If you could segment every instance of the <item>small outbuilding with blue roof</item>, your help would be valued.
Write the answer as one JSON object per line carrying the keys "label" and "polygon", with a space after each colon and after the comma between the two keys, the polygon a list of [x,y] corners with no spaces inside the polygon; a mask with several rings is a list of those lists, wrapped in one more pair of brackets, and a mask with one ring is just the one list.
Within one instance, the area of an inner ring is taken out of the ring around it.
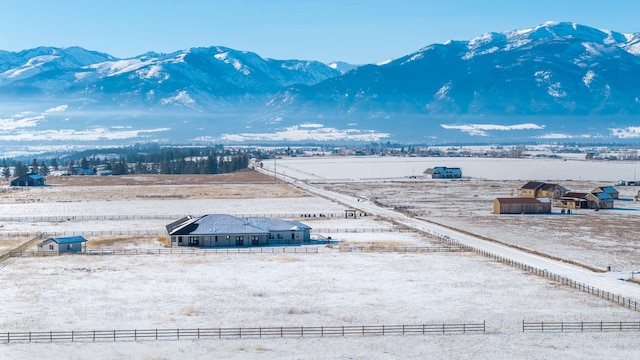
{"label": "small outbuilding with blue roof", "polygon": [[71,236],[73,237],[68,237],[48,238],[38,245],[38,252],[45,253],[54,253],[58,254],[67,253],[77,253],[83,251],[83,244],[88,240],[81,236]]}
{"label": "small outbuilding with blue roof", "polygon": [[45,186],[45,179],[42,175],[35,173],[31,173],[20,176],[10,182],[10,186]]}

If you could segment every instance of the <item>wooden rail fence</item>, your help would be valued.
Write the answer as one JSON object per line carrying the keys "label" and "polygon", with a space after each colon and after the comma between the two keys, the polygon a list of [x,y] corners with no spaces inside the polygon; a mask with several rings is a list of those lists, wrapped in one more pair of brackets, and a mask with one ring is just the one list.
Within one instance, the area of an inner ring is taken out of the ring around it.
{"label": "wooden rail fence", "polygon": [[[181,215],[166,215],[159,214],[153,215],[128,215],[106,214],[104,215],[69,215],[65,216],[61,215],[55,216],[0,216],[0,222],[47,222],[70,221],[121,220],[151,220],[155,219],[174,220],[181,219]],[[299,219],[300,218],[325,218],[344,217],[344,212],[317,212],[315,213],[301,212],[295,213],[278,213],[244,214],[231,214],[237,217],[245,218],[252,217],[283,218]]]}
{"label": "wooden rail fence", "polygon": [[442,235],[434,232],[423,231],[426,235],[440,240],[450,245],[462,248],[476,253],[502,263],[560,283],[573,288],[602,298],[636,311],[640,311],[640,302],[629,298],[582,283],[563,276],[526,264],[471,246],[465,244],[446,235]]}
{"label": "wooden rail fence", "polygon": [[606,322],[602,321],[598,322],[527,322],[523,320],[522,325],[522,332],[594,332],[617,331],[636,331],[640,332],[640,322]]}
{"label": "wooden rail fence", "polygon": [[288,337],[335,337],[358,336],[372,336],[432,334],[459,334],[486,333],[485,321],[481,323],[402,325],[327,326],[313,327],[263,327],[241,328],[207,328],[185,329],[153,329],[131,330],[96,330],[74,331],[37,331],[0,333],[0,340],[6,343],[15,342],[34,342],[121,341],[158,340],[243,338]]}
{"label": "wooden rail fence", "polygon": [[442,246],[438,247],[422,247],[400,246],[355,246],[351,247],[340,247],[339,250],[341,252],[393,252],[397,253],[424,252],[468,252],[472,250],[457,247],[446,247]]}

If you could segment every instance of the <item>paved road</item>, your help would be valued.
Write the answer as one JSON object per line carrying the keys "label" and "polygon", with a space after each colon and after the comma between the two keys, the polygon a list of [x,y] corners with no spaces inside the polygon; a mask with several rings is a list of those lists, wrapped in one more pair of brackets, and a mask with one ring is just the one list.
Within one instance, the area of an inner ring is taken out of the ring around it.
{"label": "paved road", "polygon": [[[278,174],[278,177],[305,191],[339,202],[348,207],[389,219],[415,229],[439,235],[446,236],[463,244],[524,264],[540,269],[546,270],[550,273],[555,274],[586,285],[635,301],[640,301],[640,286],[635,284],[620,280],[620,278],[628,278],[630,274],[613,272],[603,273],[596,273],[584,268],[530,253],[497,243],[489,241],[447,228],[422,220],[408,217],[392,209],[384,208],[363,199],[319,188],[304,182]],[[272,172],[261,170],[265,174],[273,176]]]}

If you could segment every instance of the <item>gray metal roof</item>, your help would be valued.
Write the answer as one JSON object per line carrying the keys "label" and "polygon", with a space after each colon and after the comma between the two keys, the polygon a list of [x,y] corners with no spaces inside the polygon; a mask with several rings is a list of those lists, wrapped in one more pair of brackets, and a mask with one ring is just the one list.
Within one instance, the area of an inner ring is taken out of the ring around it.
{"label": "gray metal roof", "polygon": [[198,217],[189,216],[167,225],[167,231],[172,235],[199,235],[234,234],[268,234],[274,231],[304,231],[312,228],[302,223],[295,221],[288,221],[261,217],[245,218],[240,218],[224,214],[209,214]]}

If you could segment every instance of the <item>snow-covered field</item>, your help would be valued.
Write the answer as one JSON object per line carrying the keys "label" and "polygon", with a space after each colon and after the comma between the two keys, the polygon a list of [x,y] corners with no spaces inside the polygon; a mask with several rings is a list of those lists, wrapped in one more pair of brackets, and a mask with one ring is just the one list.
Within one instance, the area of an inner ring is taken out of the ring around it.
{"label": "snow-covered field", "polygon": [[[228,254],[104,256],[71,256],[9,259],[0,270],[0,333],[8,331],[89,330],[165,328],[360,325],[487,322],[487,334],[466,335],[426,335],[331,338],[240,339],[81,343],[0,343],[0,358],[15,359],[170,359],[179,358],[360,359],[433,358],[526,359],[567,358],[636,358],[640,351],[636,332],[539,334],[522,332],[521,321],[640,321],[638,313],[598,298],[470,253],[401,253],[339,252],[340,245],[371,244],[425,246],[440,245],[418,233],[373,231],[398,227],[374,217],[347,219],[337,217],[300,219],[317,229],[337,229],[330,235],[340,243],[319,247],[317,254]],[[276,188],[262,184],[263,197],[235,195],[234,199],[196,198],[209,189],[206,185],[183,198],[175,198],[167,188],[141,187],[126,190],[139,196],[125,195],[121,188],[105,189],[108,199],[87,188],[71,188],[49,200],[48,188],[2,194],[0,218],[12,216],[164,215],[177,216],[205,213],[266,214],[343,213],[347,205],[304,193],[276,196]],[[363,182],[319,185],[397,206],[410,205],[419,217],[466,228],[473,223],[480,224],[469,231],[500,236],[499,240],[523,246],[564,242],[562,224],[533,229],[528,243],[521,234],[529,231],[530,222],[493,221],[484,204],[496,194],[517,187],[517,183],[489,182],[506,167],[519,170],[520,163],[484,162],[479,165],[447,163],[441,158],[428,160],[438,165],[463,167],[464,174],[490,180],[449,183],[416,181],[417,189],[392,181],[367,188]],[[375,158],[278,159],[279,174],[314,174],[320,179],[408,177],[431,166],[413,159],[379,160]],[[93,229],[162,229],[169,219],[126,220],[11,221],[3,224],[0,232],[55,229],[86,231]],[[519,175],[516,179],[534,180],[577,179],[570,185],[587,187],[611,179],[572,169],[572,177],[561,177],[554,172],[572,162],[546,160],[536,164],[538,178]],[[595,264],[606,237],[580,235],[599,246],[543,245],[536,249]],[[97,247],[159,247],[160,240],[155,237],[98,243]],[[468,192],[458,200],[422,199],[420,207],[409,199],[421,193],[443,193],[450,187],[450,194]],[[638,208],[629,201],[606,221],[610,224]],[[626,244],[624,269],[636,265],[634,244]],[[592,223],[608,215],[603,211],[574,216]],[[623,169],[608,169],[616,180],[629,170],[627,164],[608,162],[608,166],[621,165]],[[0,242],[1,252],[25,239],[6,238]],[[638,224],[635,216],[623,218],[629,229]],[[166,194],[166,198],[143,196],[147,190]],[[553,215],[543,219],[547,222],[570,218]],[[476,166],[486,172],[475,176],[471,170]],[[243,193],[239,189],[228,186],[229,193]],[[621,245],[613,239],[610,248]],[[454,208],[469,202],[463,210]]]}

